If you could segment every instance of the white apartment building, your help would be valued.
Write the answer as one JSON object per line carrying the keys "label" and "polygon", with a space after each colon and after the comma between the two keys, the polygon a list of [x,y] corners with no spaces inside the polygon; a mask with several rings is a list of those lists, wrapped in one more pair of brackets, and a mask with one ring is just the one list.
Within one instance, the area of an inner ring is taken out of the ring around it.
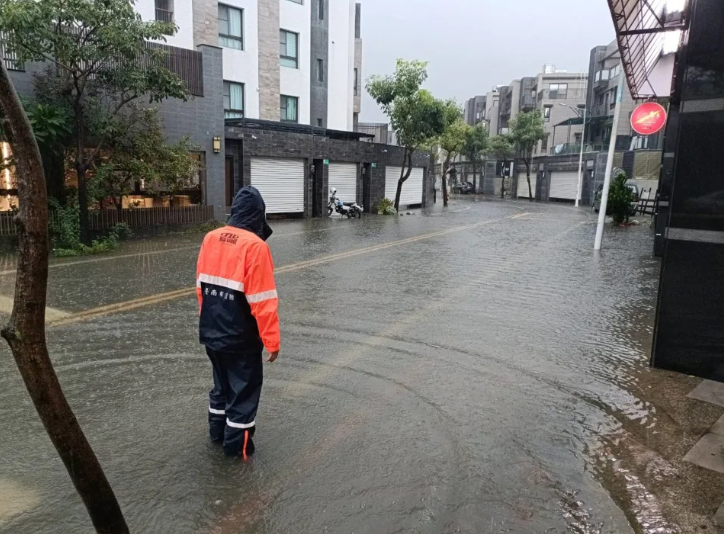
{"label": "white apartment building", "polygon": [[166,44],[180,48],[193,49],[200,45],[219,46],[223,51],[224,110],[226,118],[242,118],[289,122],[340,130],[353,130],[360,110],[362,78],[361,41],[360,31],[361,6],[350,0],[138,0],[135,7],[144,20],[173,21],[178,27],[177,33],[167,39]]}

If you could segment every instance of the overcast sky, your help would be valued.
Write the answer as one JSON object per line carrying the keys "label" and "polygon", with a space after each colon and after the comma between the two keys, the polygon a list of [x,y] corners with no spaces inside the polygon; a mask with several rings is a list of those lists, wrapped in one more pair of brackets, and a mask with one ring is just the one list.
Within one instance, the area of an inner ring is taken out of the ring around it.
{"label": "overcast sky", "polygon": [[[590,51],[594,46],[608,44],[616,37],[606,0],[358,0],[362,5],[363,81],[373,74],[388,74],[393,72],[396,58],[425,60],[429,62],[427,88],[438,98],[455,98],[461,103],[470,97],[488,92],[494,85],[505,84],[525,76],[533,76],[540,72],[544,64],[553,64],[559,69],[571,72],[587,70]],[[364,90],[361,120],[367,122],[386,122],[386,118]]]}

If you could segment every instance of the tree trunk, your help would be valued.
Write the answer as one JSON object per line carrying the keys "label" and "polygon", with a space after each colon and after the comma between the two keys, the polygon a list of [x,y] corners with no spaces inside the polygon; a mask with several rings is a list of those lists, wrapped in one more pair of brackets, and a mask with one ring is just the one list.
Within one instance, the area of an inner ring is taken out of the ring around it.
{"label": "tree trunk", "polygon": [[532,202],[534,201],[534,197],[532,193],[532,189],[530,177],[530,163],[526,161],[526,171],[527,181],[529,192],[529,201]]}
{"label": "tree trunk", "polygon": [[412,155],[415,149],[408,149],[406,146],[403,156],[403,164],[401,168],[401,172],[397,187],[394,206],[395,210],[399,212],[399,207],[401,195],[402,187],[404,183],[410,176],[412,169]]}
{"label": "tree trunk", "polygon": [[501,199],[505,199],[505,181],[506,177],[505,174],[506,164],[507,162],[504,158],[502,167],[503,171],[501,174],[502,174],[501,191]]}
{"label": "tree trunk", "polygon": [[474,159],[472,164],[473,170],[473,194],[477,194],[477,169],[476,162]]}
{"label": "tree trunk", "polygon": [[446,157],[443,169],[442,178],[442,183],[443,203],[446,208],[449,203],[449,194],[447,186],[447,176],[450,171],[450,158]]}
{"label": "tree trunk", "polygon": [[78,183],[79,220],[80,240],[84,245],[89,246],[91,245],[91,238],[89,225],[88,204],[86,177],[86,168],[81,164],[77,162],[76,168]]}
{"label": "tree trunk", "polygon": [[18,229],[18,259],[14,302],[11,317],[0,333],[8,343],[24,382],[42,422],[87,509],[96,532],[106,534],[127,534],[128,530],[118,503],[101,467],[65,397],[48,354],[45,333],[45,317],[49,245],[47,194],[41,158],[31,127],[4,66],[0,61],[0,107],[3,113],[3,130],[12,148],[15,159],[18,185],[19,211],[16,221]]}

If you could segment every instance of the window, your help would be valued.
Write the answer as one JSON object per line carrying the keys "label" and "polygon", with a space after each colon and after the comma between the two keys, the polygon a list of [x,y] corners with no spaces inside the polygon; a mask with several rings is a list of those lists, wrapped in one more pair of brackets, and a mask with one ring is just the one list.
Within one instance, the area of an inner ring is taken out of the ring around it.
{"label": "window", "polygon": [[280,64],[283,66],[298,69],[298,34],[284,30],[280,30]]}
{"label": "window", "polygon": [[223,84],[223,99],[225,118],[244,118],[244,85],[239,83],[224,81]]}
{"label": "window", "polygon": [[20,61],[19,61],[17,52],[13,50],[10,42],[9,41],[9,34],[0,31],[0,54],[4,65],[7,70],[24,71],[25,69],[24,64]]}
{"label": "window", "polygon": [[582,139],[582,135],[581,133],[577,133],[575,134],[574,135],[574,139],[575,145],[580,146],[581,144]]}
{"label": "window", "polygon": [[541,152],[546,152],[548,149],[548,142],[550,133],[542,139],[541,144]]}
{"label": "window", "polygon": [[610,78],[613,78],[617,76],[621,73],[621,67],[620,65],[616,65],[610,69]]}
{"label": "window", "polygon": [[534,98],[536,98],[537,94],[536,96],[536,89],[532,89],[531,92],[531,96]]}
{"label": "window", "polygon": [[560,95],[567,95],[568,85],[569,84],[559,84],[558,93]]}
{"label": "window", "polygon": [[220,46],[234,49],[243,50],[243,15],[242,10],[221,4],[218,5],[219,40]]}
{"label": "window", "polygon": [[354,96],[358,96],[358,82],[359,84],[358,75],[358,69],[354,67]]}
{"label": "window", "polygon": [[165,22],[173,22],[173,0],[155,0],[155,20]]}
{"label": "window", "polygon": [[322,126],[323,128],[323,119],[321,118],[317,118],[317,126],[321,128]]}
{"label": "window", "polygon": [[303,4],[303,0],[288,0],[294,3],[301,4],[299,5]]}
{"label": "window", "polygon": [[319,82],[324,82],[324,60],[322,59],[317,59],[317,78]]}
{"label": "window", "polygon": [[325,16],[325,12],[324,7],[325,0],[318,0],[318,16],[319,20],[324,20]]}
{"label": "window", "polygon": [[544,105],[543,116],[545,121],[550,121],[551,113],[553,105],[546,105],[545,107]]}
{"label": "window", "polygon": [[298,97],[281,95],[280,102],[280,120],[283,122],[298,122]]}

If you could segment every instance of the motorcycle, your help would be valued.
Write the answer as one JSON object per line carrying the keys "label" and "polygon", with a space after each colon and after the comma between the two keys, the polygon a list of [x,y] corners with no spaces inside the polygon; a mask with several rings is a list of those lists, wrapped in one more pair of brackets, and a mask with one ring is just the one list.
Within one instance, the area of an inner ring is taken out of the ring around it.
{"label": "motorcycle", "polygon": [[355,202],[344,202],[336,196],[336,189],[333,189],[330,198],[328,206],[328,217],[334,212],[341,214],[339,215],[345,216],[349,219],[354,217],[361,218],[364,209]]}

